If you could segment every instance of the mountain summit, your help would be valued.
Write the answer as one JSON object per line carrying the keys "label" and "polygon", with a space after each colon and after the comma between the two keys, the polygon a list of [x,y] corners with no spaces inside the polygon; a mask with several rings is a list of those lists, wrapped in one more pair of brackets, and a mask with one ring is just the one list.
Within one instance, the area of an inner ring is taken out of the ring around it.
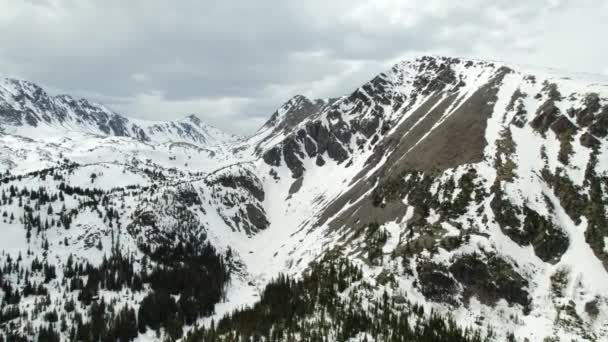
{"label": "mountain summit", "polygon": [[[0,88],[0,116],[4,133],[0,136],[3,237],[0,242],[2,273],[2,331],[7,338],[16,336],[86,340],[111,339],[211,341],[244,338],[279,341],[301,340],[406,341],[603,340],[608,338],[608,83],[600,77],[565,75],[549,70],[523,68],[499,62],[424,55],[398,64],[342,97],[320,101],[297,95],[279,107],[253,136],[239,141],[220,137],[194,116],[166,123],[145,123],[120,116],[99,105],[63,96],[51,97],[30,82],[6,80]],[[57,133],[51,136],[35,133],[41,127]],[[95,133],[74,136],[72,131]]]}

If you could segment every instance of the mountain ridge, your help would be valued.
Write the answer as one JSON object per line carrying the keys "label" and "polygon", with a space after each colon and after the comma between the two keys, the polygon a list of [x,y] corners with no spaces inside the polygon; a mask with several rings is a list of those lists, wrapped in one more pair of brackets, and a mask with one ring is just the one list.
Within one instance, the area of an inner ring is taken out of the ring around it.
{"label": "mountain ridge", "polygon": [[51,96],[39,86],[31,82],[13,79],[4,79],[0,87],[1,91],[0,96],[0,119],[5,129],[9,129],[13,133],[35,136],[35,132],[28,131],[41,125],[49,133],[55,131],[57,136],[67,131],[73,131],[111,136],[123,136],[132,137],[140,141],[158,143],[173,141],[181,141],[207,145],[229,142],[239,139],[239,137],[222,132],[216,128],[204,123],[192,113],[182,119],[174,121],[150,121],[125,117],[113,111],[101,104],[84,99],[78,99],[66,94]]}
{"label": "mountain ridge", "polygon": [[[1,202],[7,239],[1,246],[0,264],[20,254],[27,266],[36,256],[57,266],[57,279],[48,281],[52,299],[61,303],[71,298],[83,305],[71,313],[54,304],[43,307],[74,319],[77,312],[84,323],[95,315],[86,293],[133,308],[164,300],[163,291],[188,299],[192,290],[187,284],[180,290],[158,281],[166,276],[158,271],[188,274],[198,258],[216,266],[215,252],[227,269],[217,273],[218,279],[230,278],[212,297],[212,313],[202,293],[192,298],[206,309],[191,316],[185,308],[158,324],[143,314],[139,338],[152,340],[177,334],[172,319],[184,319],[183,329],[193,332],[192,319],[209,329],[212,319],[233,322],[222,328],[224,338],[240,332],[236,321],[224,315],[242,307],[273,300],[260,294],[286,287],[280,273],[311,284],[310,270],[332,279],[344,269],[345,282],[338,281],[336,293],[306,292],[323,300],[331,299],[348,317],[355,312],[374,321],[374,305],[388,314],[431,312],[451,317],[461,328],[478,329],[491,340],[554,338],[604,340],[608,326],[608,231],[608,148],[608,87],[599,83],[519,71],[498,62],[426,56],[399,63],[341,98],[315,101],[297,95],[278,108],[253,137],[216,146],[176,142],[151,145],[130,136],[66,136],[25,141],[8,133],[0,137],[3,177],[0,188],[7,198]],[[66,255],[102,268],[104,255],[127,256],[144,286],[122,285],[116,291],[107,280],[94,287],[70,289],[59,285],[66,277]],[[290,325],[279,318],[271,325],[301,336],[312,333],[303,327],[323,314],[340,329],[319,324],[308,329],[338,340],[345,329],[349,338],[360,341],[370,337],[384,340],[401,329],[389,324],[385,333],[363,323],[353,331],[340,315],[331,315],[331,306],[297,314],[299,325]],[[22,292],[16,273],[8,272],[7,282]],[[34,315],[25,302],[6,306]],[[215,249],[198,250],[189,241]],[[13,330],[27,333],[21,325]],[[259,311],[274,313],[272,307]]]}

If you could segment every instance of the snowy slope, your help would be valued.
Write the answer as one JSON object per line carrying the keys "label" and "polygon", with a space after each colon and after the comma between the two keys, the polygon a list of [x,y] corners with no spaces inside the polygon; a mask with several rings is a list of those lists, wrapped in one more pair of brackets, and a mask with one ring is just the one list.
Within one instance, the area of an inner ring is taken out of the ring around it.
{"label": "snowy slope", "polygon": [[[375,285],[369,289],[369,296],[402,296],[429,309],[454,316],[462,326],[493,330],[500,341],[511,331],[517,338],[541,341],[546,337],[586,340],[608,339],[608,206],[608,81],[599,77],[508,65],[498,62],[427,56],[398,64],[346,96],[329,100],[311,100],[298,95],[281,106],[258,132],[246,140],[234,141],[191,117],[177,122],[151,123],[127,119],[95,104],[72,104],[68,97],[50,97],[31,83],[6,80],[0,89],[0,113],[4,134],[0,136],[1,170],[6,173],[0,191],[45,189],[49,194],[59,194],[63,184],[90,190],[65,196],[64,201],[35,205],[41,200],[25,194],[2,202],[4,236],[2,262],[21,253],[25,266],[37,257],[63,265],[68,254],[96,265],[116,247],[139,262],[161,243],[207,238],[221,253],[230,253],[234,275],[225,300],[216,306],[215,315],[200,320],[207,324],[233,309],[256,302],[264,285],[281,272],[297,276],[328,252],[339,252],[363,268],[365,278]],[[27,238],[23,221],[25,203],[43,222],[73,211],[70,229],[51,227]],[[145,293],[106,292],[105,299],[136,305]],[[53,287],[52,302],[78,296],[61,288],[60,276],[46,286]],[[185,214],[197,228],[183,232],[178,221]],[[26,299],[19,307],[35,316]],[[156,339],[151,331],[139,338]]]}

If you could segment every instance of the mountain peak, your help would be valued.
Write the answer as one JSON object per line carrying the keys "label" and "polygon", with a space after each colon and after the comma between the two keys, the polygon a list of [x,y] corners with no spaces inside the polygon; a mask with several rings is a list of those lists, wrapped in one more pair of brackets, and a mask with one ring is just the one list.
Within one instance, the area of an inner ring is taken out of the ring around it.
{"label": "mountain peak", "polygon": [[274,127],[278,129],[284,129],[288,127],[292,127],[313,112],[314,112],[316,107],[323,103],[323,100],[316,100],[312,101],[303,95],[295,95],[278,108],[272,115],[268,121],[261,127],[264,128]]}
{"label": "mountain peak", "polygon": [[299,103],[300,102],[310,102],[310,100],[305,96],[300,94],[296,94],[298,95],[295,95],[289,100],[287,102]]}
{"label": "mountain peak", "polygon": [[190,114],[186,116],[182,121],[189,121],[193,123],[198,126],[199,126],[204,122],[195,114]]}
{"label": "mountain peak", "polygon": [[415,69],[419,71],[428,66],[437,66],[439,67],[447,65],[456,66],[463,70],[470,70],[484,68],[490,68],[495,69],[502,68],[506,68],[516,73],[524,75],[534,75],[537,77],[541,77],[553,79],[569,79],[578,80],[580,85],[592,83],[601,83],[608,86],[608,76],[604,74],[600,73],[579,72],[540,65],[525,64],[493,59],[484,59],[469,57],[463,57],[443,55],[425,54],[400,61],[393,66],[393,70],[398,69]]}
{"label": "mountain peak", "polygon": [[4,81],[9,84],[25,89],[29,88],[32,89],[42,89],[40,86],[33,82],[26,80],[19,79],[13,78],[5,78]]}

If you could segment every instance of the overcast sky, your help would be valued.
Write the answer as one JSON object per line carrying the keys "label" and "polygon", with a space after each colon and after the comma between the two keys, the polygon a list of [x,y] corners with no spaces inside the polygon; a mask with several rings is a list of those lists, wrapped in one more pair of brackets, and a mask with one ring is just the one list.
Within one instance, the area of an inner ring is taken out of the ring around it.
{"label": "overcast sky", "polygon": [[347,93],[400,60],[427,53],[498,60],[521,64],[547,66],[573,71],[608,74],[608,0],[500,0],[496,1],[468,0],[305,0],[208,1],[194,0],[0,0],[0,74],[6,77],[17,77],[38,83],[54,94],[65,93],[98,101],[127,116],[159,120],[177,119],[194,112],[207,122],[232,133],[249,134],[255,131],[278,106],[294,95],[301,94],[312,97],[332,97]]}

